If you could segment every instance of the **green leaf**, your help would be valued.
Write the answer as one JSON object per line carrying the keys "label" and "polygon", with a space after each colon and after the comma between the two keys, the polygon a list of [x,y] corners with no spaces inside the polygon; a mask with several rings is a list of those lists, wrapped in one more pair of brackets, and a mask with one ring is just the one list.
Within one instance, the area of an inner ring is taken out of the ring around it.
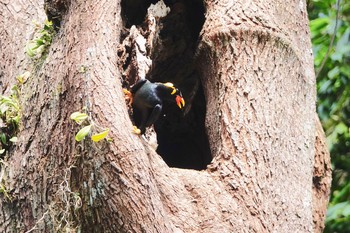
{"label": "green leaf", "polygon": [[[12,107],[17,110],[19,110],[19,107],[17,102],[12,99],[8,98],[10,97],[1,96],[0,100],[0,104],[3,105],[7,105],[8,107]],[[6,111],[0,111],[3,113]]]}
{"label": "green leaf", "polygon": [[20,120],[20,116],[18,113],[16,116],[12,118],[12,121],[17,125],[19,125]]}
{"label": "green leaf", "polygon": [[19,75],[16,77],[17,81],[21,84],[25,83],[30,76],[32,74],[28,71],[24,72],[23,74]]}
{"label": "green leaf", "polygon": [[5,132],[4,134],[3,132],[0,136],[1,143],[5,145],[7,145],[6,138]]}
{"label": "green leaf", "polygon": [[113,140],[114,139],[110,138],[105,139],[108,141],[106,142],[113,142]]}
{"label": "green leaf", "polygon": [[75,140],[79,142],[84,139],[86,135],[88,135],[91,130],[92,125],[87,125],[89,126],[86,126],[79,130],[80,131],[76,134],[75,139]]}
{"label": "green leaf", "polygon": [[349,78],[350,78],[350,65],[344,64],[340,67],[340,69],[341,73]]}
{"label": "green leaf", "polygon": [[340,70],[338,66],[335,66],[333,69],[328,72],[328,77],[331,79],[333,79],[339,76]]}
{"label": "green leaf", "polygon": [[349,27],[339,39],[337,43],[335,48],[335,52],[331,55],[332,60],[342,62],[343,56],[347,54],[349,54],[350,50],[349,41],[350,32],[350,28]]}
{"label": "green leaf", "polygon": [[1,104],[0,107],[0,115],[3,115],[9,108],[9,106],[5,104]]}
{"label": "green leaf", "polygon": [[331,204],[333,204],[340,203],[342,199],[346,198],[346,197],[350,190],[350,183],[347,184],[339,190],[337,190],[334,192],[334,196],[332,201]]}
{"label": "green leaf", "polygon": [[53,30],[53,26],[51,25],[53,25],[52,21],[46,21],[44,25],[44,30],[49,31],[49,30]]}
{"label": "green leaf", "polygon": [[1,103],[5,103],[12,102],[12,101],[9,97],[5,96],[1,96],[0,101]]}
{"label": "green leaf", "polygon": [[9,141],[15,143],[18,141],[18,138],[14,136],[15,137],[10,138]]}
{"label": "green leaf", "polygon": [[346,208],[344,208],[342,213],[344,217],[345,216],[346,217],[350,215],[350,204],[349,204],[344,207]]}
{"label": "green leaf", "polygon": [[323,18],[318,18],[310,21],[310,28],[313,35],[312,35],[313,37],[321,33],[321,30],[326,27],[329,23],[329,18],[325,17]]}
{"label": "green leaf", "polygon": [[339,134],[343,134],[347,132],[348,131],[348,127],[342,122],[340,123],[337,125],[336,124],[335,131]]}
{"label": "green leaf", "polygon": [[32,40],[31,42],[27,44],[26,48],[26,52],[29,57],[33,57],[37,54],[37,50],[39,46],[34,42]]}
{"label": "green leaf", "polygon": [[42,39],[36,39],[35,42],[36,40],[36,44],[40,46],[45,44],[45,41]]}
{"label": "green leaf", "polygon": [[75,112],[70,115],[70,119],[74,120],[76,123],[80,124],[84,122],[84,120],[88,118],[88,115],[84,113],[79,112]]}
{"label": "green leaf", "polygon": [[340,202],[342,203],[335,204],[335,205],[328,208],[327,213],[327,221],[330,221],[335,219],[339,217],[342,213],[346,206],[349,205],[349,202]]}
{"label": "green leaf", "polygon": [[95,142],[97,142],[105,138],[106,138],[106,137],[108,134],[110,130],[111,129],[107,129],[102,132],[97,134],[92,135],[91,139]]}
{"label": "green leaf", "polygon": [[11,89],[12,92],[18,92],[19,90],[19,89],[18,85],[13,85]]}
{"label": "green leaf", "polygon": [[27,55],[30,57],[34,57],[35,55],[34,49],[33,51],[31,48],[27,47],[26,50]]}

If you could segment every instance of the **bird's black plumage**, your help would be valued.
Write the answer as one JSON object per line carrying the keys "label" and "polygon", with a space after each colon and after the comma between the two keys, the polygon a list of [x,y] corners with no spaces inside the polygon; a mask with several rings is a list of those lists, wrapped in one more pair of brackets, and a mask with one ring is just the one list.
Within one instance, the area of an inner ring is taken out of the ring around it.
{"label": "bird's black plumage", "polygon": [[164,102],[175,103],[181,108],[185,105],[185,103],[182,97],[181,92],[170,83],[153,83],[145,79],[141,79],[130,90],[132,98],[133,118],[135,124],[139,131],[138,133],[144,134],[146,128],[152,125],[159,117],[162,112]]}

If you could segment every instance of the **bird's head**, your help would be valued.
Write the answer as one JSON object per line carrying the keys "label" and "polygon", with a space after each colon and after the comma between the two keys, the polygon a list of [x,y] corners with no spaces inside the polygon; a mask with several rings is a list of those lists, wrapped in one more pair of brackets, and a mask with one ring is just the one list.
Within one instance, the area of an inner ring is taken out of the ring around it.
{"label": "bird's head", "polygon": [[181,109],[185,106],[185,101],[180,90],[174,87],[175,86],[171,83],[168,82],[163,84],[165,86],[169,89],[171,95],[174,96],[175,96],[175,100],[178,107]]}

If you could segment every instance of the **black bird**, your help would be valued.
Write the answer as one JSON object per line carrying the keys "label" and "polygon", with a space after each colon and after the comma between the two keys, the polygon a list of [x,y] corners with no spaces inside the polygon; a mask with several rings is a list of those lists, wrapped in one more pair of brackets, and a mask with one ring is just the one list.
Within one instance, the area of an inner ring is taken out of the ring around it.
{"label": "black bird", "polygon": [[161,113],[164,102],[176,103],[180,109],[185,106],[185,102],[180,91],[171,83],[153,83],[145,79],[141,79],[132,87],[130,91],[124,90],[124,92],[130,100],[129,104],[131,104],[133,111],[133,119],[136,126],[134,126],[134,132],[137,134],[144,134],[146,128],[152,125],[159,117]]}

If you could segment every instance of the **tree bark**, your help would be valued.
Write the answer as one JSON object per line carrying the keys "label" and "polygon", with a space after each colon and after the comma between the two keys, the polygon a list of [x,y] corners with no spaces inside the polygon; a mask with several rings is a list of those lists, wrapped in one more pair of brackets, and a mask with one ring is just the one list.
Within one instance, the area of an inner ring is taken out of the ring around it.
{"label": "tree bark", "polygon": [[320,120],[316,114],[316,129],[315,156],[314,160],[313,183],[313,210],[314,228],[314,232],[323,232],[325,225],[325,221],[327,209],[327,205],[329,201],[331,182],[331,174],[332,170],[331,166],[330,155],[328,148],[326,144],[326,140],[324,132]]}
{"label": "tree bark", "polygon": [[[321,232],[329,190],[330,168],[329,154],[324,146],[323,132],[318,131],[316,142],[315,103],[315,81],[305,1],[204,1],[205,19],[198,42],[190,44],[196,49],[188,60],[191,67],[176,76],[175,82],[194,91],[203,86],[206,109],[205,124],[212,160],[207,169],[201,171],[168,167],[147,140],[132,133],[132,125],[122,91],[122,84],[127,76],[130,85],[145,72],[162,73],[167,59],[161,56],[167,43],[159,44],[159,31],[165,28],[165,21],[156,17],[155,37],[151,39],[150,21],[136,27],[146,39],[146,52],[142,55],[154,63],[141,72],[136,53],[130,52],[139,43],[129,33],[132,29],[122,30],[127,23],[121,16],[124,12],[121,6],[133,8],[132,1],[46,1],[49,16],[60,16],[59,29],[42,64],[31,61],[23,52],[32,32],[31,19],[42,21],[45,16],[44,6],[38,3],[11,1],[1,1],[1,27],[6,29],[0,33],[1,46],[1,92],[6,94],[15,82],[15,76],[29,69],[32,75],[23,85],[21,91],[21,124],[17,144],[8,151],[1,166],[3,184],[10,198],[0,194],[0,232],[55,232],[59,231],[104,232]],[[111,143],[103,142],[93,143],[89,138],[77,143],[73,138],[79,127],[70,119],[70,113],[84,109],[88,112],[90,121],[104,128],[110,128]],[[121,45],[119,38],[133,40],[127,46],[131,69],[123,70],[124,61],[117,52]],[[178,0],[179,4],[171,5],[169,16],[181,15],[187,3]],[[323,161],[323,186],[314,185],[317,171],[319,161]],[[184,80],[178,77],[194,73],[201,79]],[[178,56],[176,48],[166,49],[168,56]],[[188,106],[195,102],[195,97],[188,91]],[[182,54],[174,63],[181,66]]]}

